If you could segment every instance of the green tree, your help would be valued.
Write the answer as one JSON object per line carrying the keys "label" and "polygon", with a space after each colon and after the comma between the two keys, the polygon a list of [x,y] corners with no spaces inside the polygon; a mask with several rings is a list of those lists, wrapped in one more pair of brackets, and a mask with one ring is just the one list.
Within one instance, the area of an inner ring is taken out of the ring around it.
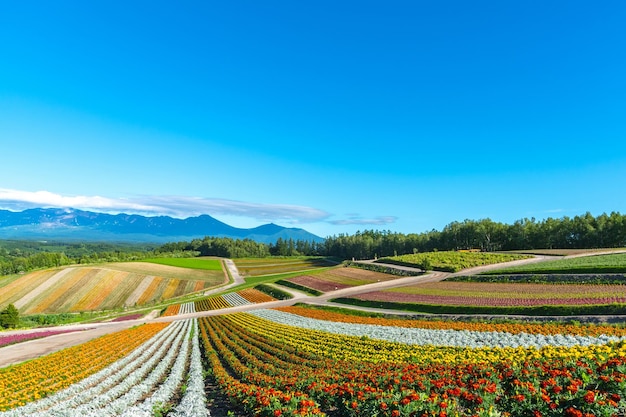
{"label": "green tree", "polygon": [[6,328],[14,328],[18,326],[19,322],[19,312],[17,308],[13,304],[9,304],[5,309],[0,312],[0,326]]}

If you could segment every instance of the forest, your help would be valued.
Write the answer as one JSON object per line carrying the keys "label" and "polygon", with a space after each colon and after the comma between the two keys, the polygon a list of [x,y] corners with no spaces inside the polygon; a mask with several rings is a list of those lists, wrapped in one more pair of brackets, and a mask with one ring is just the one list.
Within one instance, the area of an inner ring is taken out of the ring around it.
{"label": "forest", "polygon": [[62,243],[11,241],[0,241],[0,275],[19,273],[34,269],[78,263],[82,264],[89,263],[138,260],[150,257],[211,256],[234,258],[278,256],[324,256],[342,259],[368,259],[379,257],[422,252],[475,249],[488,252],[499,251],[541,249],[578,249],[626,247],[626,216],[615,212],[594,217],[588,212],[583,215],[573,217],[551,218],[540,220],[524,218],[509,224],[495,222],[489,219],[456,221],[448,224],[441,231],[433,230],[421,233],[406,234],[388,231],[365,230],[351,234],[341,234],[327,237],[322,243],[279,238],[275,243],[266,244],[247,239],[242,240],[207,236],[187,242],[173,242],[160,245],[149,245],[97,243],[66,244]]}

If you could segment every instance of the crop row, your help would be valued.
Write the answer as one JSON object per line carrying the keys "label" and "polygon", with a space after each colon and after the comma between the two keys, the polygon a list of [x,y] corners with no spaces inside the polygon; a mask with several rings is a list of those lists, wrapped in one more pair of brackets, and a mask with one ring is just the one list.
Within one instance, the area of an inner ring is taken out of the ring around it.
{"label": "crop row", "polygon": [[609,335],[618,336],[626,336],[626,327],[611,325],[597,325],[593,324],[583,325],[557,322],[543,323],[503,323],[474,321],[415,319],[400,319],[358,316],[321,309],[295,306],[277,308],[276,310],[316,319],[337,322],[381,325],[385,326],[406,327],[441,330],[464,330],[486,332],[505,332],[513,334],[521,333],[550,335],[557,334],[565,334],[587,336]]}
{"label": "crop row", "polygon": [[239,295],[244,298],[248,301],[252,303],[260,303],[264,302],[275,301],[275,298],[256,289],[251,288],[245,289],[237,292]]}
{"label": "crop row", "polygon": [[548,335],[520,333],[516,334],[502,332],[438,329],[410,328],[369,324],[347,323],[336,322],[311,318],[276,310],[257,310],[249,314],[277,323],[304,329],[323,331],[340,335],[348,335],[403,343],[411,345],[426,345],[468,347],[530,347],[539,348],[551,346],[563,346],[568,347],[579,346],[602,345],[611,341],[615,342],[626,340],[626,336],[619,337],[602,335],[598,336],[583,336],[567,334],[552,334]]}
{"label": "crop row", "polygon": [[[200,331],[206,357],[216,381],[224,392],[250,415],[263,416],[331,414],[335,416],[394,416],[451,415],[466,416],[509,415],[513,416],[532,415],[554,416],[573,415],[620,415],[626,411],[626,403],[622,397],[626,388],[626,345],[622,343],[583,347],[507,348],[474,349],[427,346],[409,348],[410,355],[390,361],[402,344],[338,335],[277,324],[246,313],[200,319]],[[440,361],[432,361],[435,350],[442,356]]]}
{"label": "crop row", "polygon": [[0,347],[29,340],[37,339],[45,337],[77,331],[78,330],[44,330],[40,331],[27,333],[20,333],[0,336]]}
{"label": "crop row", "polygon": [[195,308],[199,311],[215,310],[254,303],[259,303],[271,301],[275,301],[276,299],[255,289],[246,289],[236,292],[229,293],[218,296],[209,297],[195,302]]}

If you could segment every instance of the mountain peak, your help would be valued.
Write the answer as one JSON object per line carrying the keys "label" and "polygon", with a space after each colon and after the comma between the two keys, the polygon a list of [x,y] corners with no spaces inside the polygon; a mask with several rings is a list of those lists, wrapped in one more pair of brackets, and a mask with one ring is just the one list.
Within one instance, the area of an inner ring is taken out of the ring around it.
{"label": "mountain peak", "polygon": [[216,237],[228,237],[236,239],[249,239],[265,243],[273,243],[280,237],[284,239],[289,236],[295,240],[323,241],[323,239],[302,229],[287,228],[271,223],[248,229],[236,228],[220,221],[207,214],[182,219],[178,219],[167,216],[144,216],[136,214],[111,214],[79,210],[71,208],[35,208],[17,212],[0,209],[0,239],[40,239],[110,241],[135,241],[161,243],[175,241],[190,240],[207,236]]}

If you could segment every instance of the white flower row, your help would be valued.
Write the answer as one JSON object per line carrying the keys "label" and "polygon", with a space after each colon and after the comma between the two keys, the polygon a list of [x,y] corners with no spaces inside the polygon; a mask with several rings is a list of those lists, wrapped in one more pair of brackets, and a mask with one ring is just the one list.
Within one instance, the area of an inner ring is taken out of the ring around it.
{"label": "white flower row", "polygon": [[144,401],[125,411],[122,415],[130,417],[153,417],[153,408],[160,404],[164,404],[170,401],[175,391],[181,384],[189,356],[189,348],[190,342],[188,336],[192,333],[191,329],[194,328],[194,339],[196,334],[194,324],[196,322],[189,319],[187,321],[187,328],[183,342],[179,352],[167,378],[151,396]]}
{"label": "white flower row", "polygon": [[[190,328],[189,323],[189,319],[183,322],[184,329],[177,335],[176,339],[172,345],[167,347],[168,351],[164,357],[156,361],[156,365],[152,362],[142,370],[149,371],[147,376],[145,372],[137,378],[128,378],[122,381],[108,392],[96,398],[76,411],[80,411],[80,415],[84,417],[100,417],[120,415],[153,390],[164,377],[178,355],[180,347],[183,342],[187,343]],[[71,414],[73,417],[77,414]]]}
{"label": "white flower row", "polygon": [[243,305],[252,304],[251,302],[246,299],[235,292],[230,292],[232,293],[228,293],[221,296],[224,300],[232,306],[238,306]]}
{"label": "white flower row", "polygon": [[178,315],[179,314],[185,314],[194,313],[196,312],[195,307],[195,303],[193,302],[187,302],[189,303],[185,303],[181,304]]}
{"label": "white flower row", "polygon": [[572,335],[545,335],[521,333],[513,334],[506,332],[484,332],[460,330],[443,330],[398,327],[364,324],[344,323],[315,319],[275,310],[262,309],[250,312],[250,314],[278,323],[308,329],[324,331],[336,334],[359,336],[365,336],[374,339],[417,345],[429,345],[477,348],[482,347],[533,347],[556,346],[571,347],[577,345],[584,346],[605,344],[611,341],[626,340],[626,337],[620,337],[602,335],[597,337]]}
{"label": "white flower row", "polygon": [[24,406],[4,412],[0,412],[1,417],[18,417],[28,415],[33,415],[44,410],[54,411],[54,409],[71,408],[89,401],[97,395],[113,386],[126,377],[141,364],[146,362],[149,358],[163,356],[158,353],[165,350],[164,346],[169,346],[180,329],[177,325],[170,325],[151,338],[128,355],[96,373],[52,395],[35,402],[29,403]]}
{"label": "white flower row", "polygon": [[199,341],[197,320],[194,318],[194,336],[192,340],[192,350],[190,366],[186,390],[182,399],[172,412],[167,416],[172,417],[209,417],[210,413],[206,407],[206,401],[205,388]]}

